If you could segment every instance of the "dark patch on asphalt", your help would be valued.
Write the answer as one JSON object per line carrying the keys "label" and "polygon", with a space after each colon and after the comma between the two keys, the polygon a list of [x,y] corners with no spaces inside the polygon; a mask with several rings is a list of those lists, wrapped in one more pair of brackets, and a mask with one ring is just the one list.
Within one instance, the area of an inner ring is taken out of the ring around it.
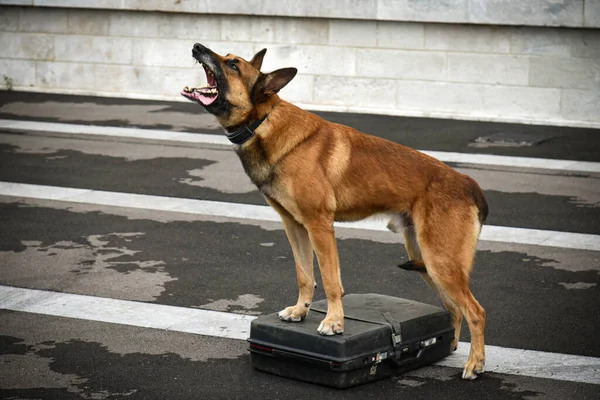
{"label": "dark patch on asphalt", "polygon": [[[326,112],[314,112],[327,120],[347,125],[366,133],[382,137],[414,148],[429,150],[514,156],[565,159],[583,161],[600,161],[600,138],[599,129],[532,125],[524,124],[469,121],[446,119],[406,117],[366,114]],[[128,99],[86,96],[48,94],[24,92],[0,91],[0,105],[17,102],[41,103],[50,101],[57,102],[64,102],[66,107],[73,103],[93,103],[99,106],[130,105],[162,106],[163,109],[154,113],[184,112],[193,115],[206,112],[195,103]],[[527,136],[541,135],[553,138],[535,146],[478,148],[470,146],[476,138],[494,134],[499,132],[516,133]],[[205,132],[222,134],[222,130],[201,126],[189,126],[185,129],[190,132]],[[100,125],[129,126],[127,121],[111,120],[97,120],[96,124]],[[138,125],[137,126],[153,129],[172,129],[174,126],[161,124],[149,125]],[[0,118],[26,119],[24,117],[0,112]],[[77,115],[73,115],[71,123],[91,124],[90,122],[78,120]],[[26,117],[30,120],[51,121],[57,119]]]}
{"label": "dark patch on asphalt", "polygon": [[[73,339],[44,346],[28,346],[28,355],[48,360],[50,370],[58,374],[77,377],[79,382],[69,382],[69,388],[46,388],[0,389],[1,398],[40,399],[44,400],[94,398],[155,399],[241,399],[246,398],[279,399],[283,398],[296,399],[342,397],[346,399],[414,398],[459,399],[527,399],[540,396],[561,399],[567,394],[579,399],[592,398],[596,389],[594,385],[486,373],[475,382],[466,382],[460,379],[460,370],[440,367],[427,367],[399,376],[344,390],[333,389],[271,375],[254,370],[251,366],[249,354],[235,359],[192,361],[172,353],[153,355],[139,353],[123,354],[112,353],[100,343]],[[22,371],[27,374],[36,371]],[[21,339],[8,338],[13,341]]]}
{"label": "dark patch on asphalt", "polygon": [[179,180],[191,177],[187,171],[203,168],[215,163],[209,160],[182,158],[159,158],[131,160],[121,157],[114,157],[99,155],[91,155],[71,150],[61,150],[54,153],[50,159],[47,154],[14,153],[16,146],[0,143],[0,180],[13,182],[132,193],[207,200],[268,205],[258,191],[247,193],[224,193],[214,189],[184,184]]}
{"label": "dark patch on asphalt", "polygon": [[[599,129],[530,125],[507,123],[470,121],[372,115],[349,113],[317,112],[321,116],[330,121],[350,126],[362,132],[379,136],[415,149],[482,154],[492,154],[510,156],[562,159],[584,161],[600,161],[600,142]],[[525,147],[496,147],[480,148],[471,146],[476,138],[500,132],[518,132],[524,135],[542,135],[552,137],[552,139],[535,146]]]}
{"label": "dark patch on asphalt", "polygon": [[19,355],[24,355],[29,351],[28,347],[24,342],[24,340],[16,337],[4,335],[0,335],[0,355],[10,354]]}
{"label": "dark patch on asphalt", "polygon": [[489,205],[490,212],[485,223],[489,225],[520,227],[526,228],[592,234],[600,234],[600,207],[592,205],[581,204],[580,198],[569,196],[545,195],[534,193],[508,193],[492,190],[486,190],[485,195]]}
{"label": "dark patch on asphalt", "polygon": [[[498,341],[505,347],[522,348],[573,354],[583,354],[596,357],[600,356],[600,347],[590,339],[600,327],[600,310],[593,304],[600,304],[600,275],[596,270],[580,271],[564,271],[543,265],[554,260],[535,257],[523,253],[507,251],[501,252],[479,251],[476,256],[475,266],[472,276],[472,289],[474,294],[487,311],[486,340],[490,343]],[[596,287],[584,290],[558,290],[563,287],[559,282],[596,282]]]}
{"label": "dark patch on asphalt", "polygon": [[[71,150],[61,150],[53,154],[52,160],[45,154],[15,153],[16,146],[0,143],[0,180],[12,182],[58,186],[164,196],[250,204],[267,205],[261,194],[256,190],[245,193],[224,193],[216,189],[180,183],[180,179],[190,178],[188,171],[203,168],[215,163],[209,160],[182,158],[158,158],[138,160],[128,160],[124,158],[99,155],[91,155]],[[490,205],[490,212],[487,223],[494,225],[553,230],[595,234],[600,233],[600,207],[582,206],[576,197],[545,195],[534,193],[506,193],[488,189],[486,196]],[[194,180],[202,180],[198,176]]]}
{"label": "dark patch on asphalt", "polygon": [[[0,229],[0,252],[14,251],[15,252],[21,252],[26,250],[27,246],[23,244],[19,238],[9,235],[4,235],[5,229]],[[10,217],[4,212],[0,212],[0,226],[3,227],[7,226],[7,221]]]}
{"label": "dark patch on asphalt", "polygon": [[[33,356],[50,359],[49,368],[54,372],[65,375],[75,375],[86,380],[84,382],[70,385],[77,387],[63,388],[0,389],[0,395],[4,398],[74,399],[89,398],[121,398],[134,399],[163,398],[197,398],[198,390],[202,390],[205,383],[204,379],[198,379],[198,373],[202,368],[203,361],[192,361],[172,353],[152,355],[138,353],[120,354],[109,352],[106,347],[99,343],[75,340],[62,343],[57,343],[38,349],[33,346],[26,346],[26,353]],[[8,344],[24,341],[17,338],[7,337]],[[25,354],[21,352],[14,353],[9,351],[4,354]],[[6,337],[0,337],[3,343]]]}
{"label": "dark patch on asphalt", "polygon": [[[1,204],[0,212],[4,227],[0,232],[0,242],[34,240],[49,244],[63,240],[72,241],[94,235],[108,235],[113,232],[145,232],[126,244],[133,253],[122,260],[138,263],[154,260],[164,260],[163,270],[175,279],[165,283],[165,289],[155,301],[159,303],[187,307],[197,307],[219,300],[234,300],[243,295],[251,294],[265,300],[252,307],[253,312],[272,313],[296,302],[297,292],[294,264],[290,247],[282,230],[271,231],[252,226],[235,223],[191,222],[176,222],[164,223],[146,220],[129,220],[123,217],[98,213],[80,213],[37,207],[20,207],[14,204]],[[550,260],[536,258],[524,253],[478,251],[472,281],[473,293],[488,312],[487,343],[502,346],[595,356],[600,356],[600,347],[590,338],[595,337],[600,326],[600,274],[595,270],[573,272],[545,266]],[[385,244],[366,240],[347,239],[338,241],[344,287],[348,293],[381,293],[441,305],[435,294],[416,274],[394,267],[406,260],[401,244]],[[584,290],[569,290],[560,283],[583,282],[597,284]],[[111,246],[119,246],[122,239],[107,236]],[[315,300],[324,298],[323,285],[318,285]],[[35,277],[28,277],[27,287],[35,287]],[[461,339],[469,340],[468,330],[464,327]],[[270,248],[259,243],[275,243]]]}
{"label": "dark patch on asphalt", "polygon": [[[118,272],[125,274],[141,269],[139,264],[131,263],[122,263],[124,264],[112,265],[106,268],[112,269]],[[145,269],[144,267],[144,272],[153,273],[158,272],[158,268],[146,267]],[[116,259],[112,259],[112,261],[118,261],[118,258],[114,258]]]}

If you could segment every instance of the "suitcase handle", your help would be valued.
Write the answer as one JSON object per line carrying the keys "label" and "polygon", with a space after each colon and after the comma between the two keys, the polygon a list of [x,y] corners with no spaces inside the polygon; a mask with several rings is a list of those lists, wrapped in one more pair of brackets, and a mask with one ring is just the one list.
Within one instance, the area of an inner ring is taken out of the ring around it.
{"label": "suitcase handle", "polygon": [[396,357],[398,356],[391,357],[391,360],[393,364],[397,367],[403,366],[412,363],[416,362],[421,358],[424,349],[419,349],[416,354],[412,357],[401,359],[401,357]]}

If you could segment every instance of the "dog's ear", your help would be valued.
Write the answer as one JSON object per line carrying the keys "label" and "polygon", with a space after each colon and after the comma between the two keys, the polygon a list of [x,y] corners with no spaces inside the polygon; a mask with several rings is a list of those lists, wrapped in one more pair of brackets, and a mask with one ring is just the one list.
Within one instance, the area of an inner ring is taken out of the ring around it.
{"label": "dog's ear", "polygon": [[270,73],[266,74],[264,89],[264,93],[268,96],[270,96],[278,92],[290,82],[294,78],[297,73],[297,68],[283,68]]}
{"label": "dog's ear", "polygon": [[293,79],[297,72],[297,68],[284,68],[265,74],[260,74],[253,88],[252,95],[252,100],[259,103],[266,100],[269,97],[275,94],[289,83]]}
{"label": "dog's ear", "polygon": [[254,68],[260,71],[263,61],[265,55],[267,50],[268,49],[264,48],[254,55],[255,56],[251,59],[250,63]]}

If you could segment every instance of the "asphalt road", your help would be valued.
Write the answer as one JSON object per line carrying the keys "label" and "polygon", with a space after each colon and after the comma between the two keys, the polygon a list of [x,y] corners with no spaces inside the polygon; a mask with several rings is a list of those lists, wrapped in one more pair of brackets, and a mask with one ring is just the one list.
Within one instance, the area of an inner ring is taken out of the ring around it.
{"label": "asphalt road", "polygon": [[[552,246],[528,244],[515,240],[479,242],[471,289],[488,313],[486,343],[492,346],[525,350],[521,359],[533,365],[516,372],[502,369],[486,373],[474,383],[460,380],[460,368],[431,366],[390,379],[342,391],[268,375],[251,369],[245,340],[188,333],[175,329],[156,329],[129,323],[97,322],[93,318],[56,316],[49,312],[26,312],[0,308],[0,399],[242,399],[258,396],[269,399],[333,396],[340,398],[533,399],[596,399],[600,394],[600,380],[568,377],[600,372],[585,362],[598,364],[600,317],[600,195],[600,173],[592,171],[570,172],[552,168],[529,169],[464,163],[451,164],[480,182],[491,205],[488,225],[582,234],[595,249],[567,241]],[[230,147],[155,140],[61,134],[56,131],[4,130],[0,132],[0,182],[37,185],[33,196],[0,195],[0,287],[36,289],[45,297],[57,292],[197,310],[211,310],[252,317],[275,312],[295,302],[297,293],[292,255],[280,223],[183,211],[153,209],[154,196],[134,208],[105,205],[93,191],[85,201],[56,200],[45,187],[95,189],[121,196],[136,194],[168,197],[167,202],[213,201],[234,209],[236,204],[267,205],[244,174]],[[600,158],[599,130],[328,113],[322,113],[326,118],[424,150],[599,162]],[[191,104],[0,92],[0,119],[130,127],[221,134],[213,119]],[[414,274],[394,267],[407,259],[398,237],[392,233],[340,228],[337,232],[344,287],[349,293],[380,293],[441,305],[433,292]],[[577,365],[556,364],[552,378],[536,376],[535,351],[582,357]],[[517,138],[532,145],[492,141],[497,137]],[[465,325],[460,341],[470,339]],[[499,362],[487,358],[492,371]],[[315,298],[325,298],[320,287]],[[476,140],[491,135],[491,141]]]}

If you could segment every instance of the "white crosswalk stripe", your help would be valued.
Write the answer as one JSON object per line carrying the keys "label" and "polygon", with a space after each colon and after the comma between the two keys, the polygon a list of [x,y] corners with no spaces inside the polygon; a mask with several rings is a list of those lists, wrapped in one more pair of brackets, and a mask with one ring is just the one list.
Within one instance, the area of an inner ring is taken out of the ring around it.
{"label": "white crosswalk stripe", "polygon": [[[113,206],[175,212],[262,221],[280,221],[280,217],[271,207],[255,205],[168,197],[104,191],[4,182],[0,182],[0,195],[7,196],[51,200],[58,200],[68,202],[107,206]],[[600,235],[585,234],[511,227],[485,225],[482,230],[480,239],[486,241],[527,244],[541,246],[600,251]],[[386,221],[374,219],[350,223],[336,223],[336,227],[380,231],[387,231]]]}

